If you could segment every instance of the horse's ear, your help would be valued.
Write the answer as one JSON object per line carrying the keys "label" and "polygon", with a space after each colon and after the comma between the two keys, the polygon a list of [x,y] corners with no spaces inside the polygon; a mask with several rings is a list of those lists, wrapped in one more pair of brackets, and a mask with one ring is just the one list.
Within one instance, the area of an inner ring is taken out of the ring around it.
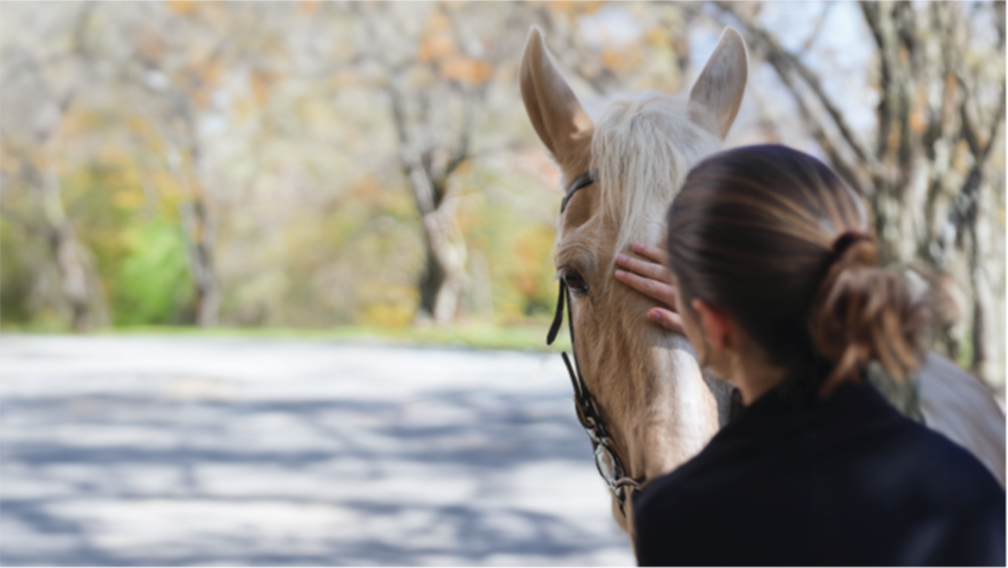
{"label": "horse's ear", "polygon": [[538,29],[533,28],[528,38],[520,68],[520,82],[522,95],[527,113],[537,134],[556,160],[562,164],[575,153],[581,150],[585,139],[590,137],[594,129],[593,123],[566,82],[554,66]]}
{"label": "horse's ear", "polygon": [[741,35],[729,26],[724,31],[714,51],[691,90],[689,103],[691,114],[696,121],[722,138],[726,136],[739,110],[747,81],[748,64],[746,47]]}

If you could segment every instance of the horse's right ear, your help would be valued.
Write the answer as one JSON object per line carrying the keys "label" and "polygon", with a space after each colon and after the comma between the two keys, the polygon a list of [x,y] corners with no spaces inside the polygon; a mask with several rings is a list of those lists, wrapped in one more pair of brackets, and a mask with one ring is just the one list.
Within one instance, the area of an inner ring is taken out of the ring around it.
{"label": "horse's right ear", "polygon": [[593,123],[566,82],[554,66],[538,29],[533,28],[528,38],[520,68],[520,82],[522,95],[527,113],[539,137],[561,166],[583,149],[586,138],[590,140],[594,127]]}
{"label": "horse's right ear", "polygon": [[723,139],[727,134],[739,110],[747,82],[748,64],[747,50],[744,41],[737,31],[728,26],[724,31],[714,51],[691,90],[689,104],[693,119]]}

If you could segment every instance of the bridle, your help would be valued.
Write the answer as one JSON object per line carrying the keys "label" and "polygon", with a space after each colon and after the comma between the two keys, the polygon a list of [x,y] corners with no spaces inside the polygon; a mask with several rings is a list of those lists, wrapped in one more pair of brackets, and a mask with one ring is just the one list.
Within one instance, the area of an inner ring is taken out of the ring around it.
{"label": "bridle", "polygon": [[[643,479],[628,478],[623,462],[614,448],[607,429],[601,418],[597,402],[588,390],[578,366],[574,340],[573,315],[569,289],[564,279],[559,278],[559,294],[554,318],[547,337],[547,344],[552,345],[562,324],[565,299],[570,313],[568,320],[571,343],[571,349],[574,359],[574,366],[565,351],[561,354],[572,382],[574,393],[574,400],[578,418],[592,443],[596,465],[600,474],[619,504],[621,513],[625,514],[624,505],[629,492],[625,488],[632,490],[640,490]],[[562,216],[573,194],[582,188],[592,185],[595,181],[593,173],[589,171],[581,175],[571,183],[562,201],[560,212]]]}

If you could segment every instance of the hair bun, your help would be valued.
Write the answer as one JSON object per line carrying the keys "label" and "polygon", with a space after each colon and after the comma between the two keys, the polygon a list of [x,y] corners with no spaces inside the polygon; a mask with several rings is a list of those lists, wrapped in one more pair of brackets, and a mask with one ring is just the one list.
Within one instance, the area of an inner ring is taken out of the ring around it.
{"label": "hair bun", "polygon": [[874,245],[874,238],[869,234],[860,231],[850,230],[841,234],[835,239],[832,247],[832,251],[835,259],[841,258],[846,251],[852,246],[862,241],[866,241]]}
{"label": "hair bun", "polygon": [[923,302],[915,298],[902,274],[876,266],[877,248],[871,236],[857,231],[847,231],[837,237],[830,253],[830,264],[809,314],[809,328],[816,351],[834,366],[822,387],[824,396],[844,380],[859,380],[872,360],[878,361],[890,376],[903,381],[919,366],[926,317]]}

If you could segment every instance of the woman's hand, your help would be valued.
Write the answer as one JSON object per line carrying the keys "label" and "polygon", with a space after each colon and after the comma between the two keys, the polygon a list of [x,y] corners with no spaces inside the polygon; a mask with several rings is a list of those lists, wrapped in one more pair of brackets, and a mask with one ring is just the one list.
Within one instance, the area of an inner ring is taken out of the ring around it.
{"label": "woman's hand", "polygon": [[643,259],[629,257],[621,254],[616,257],[616,264],[623,269],[615,272],[616,279],[628,285],[649,297],[659,302],[659,306],[649,310],[647,314],[648,319],[671,331],[683,333],[682,321],[676,310],[675,288],[671,284],[671,275],[667,267],[667,255],[662,248],[635,242],[632,249]]}

